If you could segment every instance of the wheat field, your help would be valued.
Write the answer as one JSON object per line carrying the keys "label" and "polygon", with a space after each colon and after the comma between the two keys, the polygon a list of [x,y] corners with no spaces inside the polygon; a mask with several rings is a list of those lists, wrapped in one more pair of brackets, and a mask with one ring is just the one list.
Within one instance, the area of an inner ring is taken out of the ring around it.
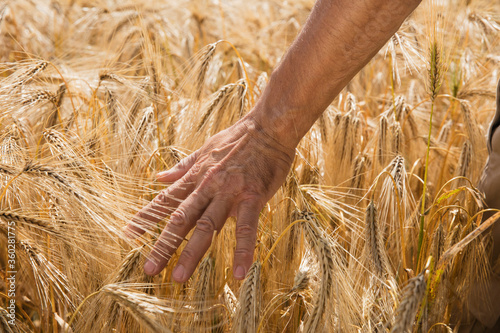
{"label": "wheat field", "polygon": [[[180,250],[160,275],[151,278],[144,273],[143,264],[166,221],[136,240],[125,239],[121,231],[134,214],[166,186],[154,180],[156,173],[171,167],[202,145],[206,139],[237,121],[255,105],[273,69],[303,25],[315,1],[309,0],[208,1],[2,0],[0,10],[0,332],[450,332],[471,320],[467,305],[470,298],[487,299],[484,284],[495,269],[488,259],[491,241],[484,229],[492,220],[482,223],[483,197],[476,187],[487,157],[486,137],[489,123],[495,111],[495,88],[500,75],[500,2],[475,0],[424,1],[376,56],[342,91],[297,147],[295,160],[286,182],[261,211],[254,262],[243,282],[231,277],[236,222],[230,218],[189,281],[181,285],[170,280]],[[10,295],[12,271],[15,275],[15,294]]]}

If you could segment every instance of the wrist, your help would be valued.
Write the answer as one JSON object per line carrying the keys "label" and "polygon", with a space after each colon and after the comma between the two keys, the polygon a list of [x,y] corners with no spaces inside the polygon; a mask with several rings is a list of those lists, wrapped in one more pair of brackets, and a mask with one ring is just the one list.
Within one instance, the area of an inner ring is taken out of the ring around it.
{"label": "wrist", "polygon": [[288,149],[295,149],[298,145],[303,135],[300,135],[293,127],[293,122],[290,121],[290,115],[283,109],[265,107],[258,104],[246,115],[247,120],[253,123],[257,130],[264,133],[274,141]]}
{"label": "wrist", "polygon": [[323,94],[316,92],[312,93],[300,82],[293,80],[294,72],[290,70],[282,63],[273,73],[263,93],[252,110],[247,115],[252,118],[267,132],[277,141],[290,148],[296,148],[303,136],[308,132],[330,101],[324,98]]}

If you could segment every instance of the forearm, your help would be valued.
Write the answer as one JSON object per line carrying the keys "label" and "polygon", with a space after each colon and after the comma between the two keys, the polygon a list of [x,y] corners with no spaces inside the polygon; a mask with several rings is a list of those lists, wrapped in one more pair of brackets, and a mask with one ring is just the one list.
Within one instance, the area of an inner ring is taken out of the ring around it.
{"label": "forearm", "polygon": [[262,96],[250,114],[261,126],[278,140],[290,148],[295,147],[334,98],[352,78],[378,51],[398,29],[404,20],[419,4],[421,0],[368,0],[364,1],[348,0],[318,0],[305,26],[279,65],[274,71]]}

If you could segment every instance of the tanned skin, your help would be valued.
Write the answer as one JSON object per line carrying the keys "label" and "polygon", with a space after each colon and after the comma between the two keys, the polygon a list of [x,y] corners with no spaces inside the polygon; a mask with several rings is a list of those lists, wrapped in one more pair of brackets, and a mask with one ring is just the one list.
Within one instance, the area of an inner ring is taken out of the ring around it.
{"label": "tanned skin", "polygon": [[220,231],[229,216],[236,216],[236,244],[233,267],[234,278],[242,280],[252,263],[260,211],[283,183],[290,169],[298,143],[330,103],[359,70],[369,61],[398,29],[407,16],[418,6],[421,0],[318,0],[300,34],[273,73],[263,94],[254,107],[247,115],[232,126],[211,137],[201,148],[181,161],[171,169],[158,174],[157,179],[162,182],[173,183],[137,214],[125,229],[127,235],[135,238],[169,215],[169,219],[144,267],[146,274],[153,275],[160,273],[188,233],[194,228],[194,232],[181,254],[172,276],[177,283],[187,281],[210,246],[215,231]]}

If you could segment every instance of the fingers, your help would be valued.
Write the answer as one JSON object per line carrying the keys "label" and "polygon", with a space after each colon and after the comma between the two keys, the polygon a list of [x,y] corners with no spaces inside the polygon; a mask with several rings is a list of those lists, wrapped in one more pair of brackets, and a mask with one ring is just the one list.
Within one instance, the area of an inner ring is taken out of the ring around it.
{"label": "fingers", "polygon": [[191,181],[191,176],[188,174],[167,189],[163,191],[146,206],[133,217],[124,230],[125,235],[130,238],[135,238],[141,235],[174,211],[179,205],[194,189],[195,185],[194,181]]}
{"label": "fingers", "polygon": [[242,201],[238,206],[236,229],[236,247],[234,255],[233,272],[234,278],[240,280],[244,278],[253,261],[253,257],[255,246],[258,221],[261,208],[257,201]]}
{"label": "fingers", "polygon": [[161,182],[174,182],[184,176],[195,163],[198,156],[198,150],[192,154],[184,158],[180,161],[175,166],[168,170],[160,172],[156,176],[157,180]]}
{"label": "fingers", "polygon": [[153,249],[144,266],[145,273],[149,275],[156,275],[164,268],[171,257],[200,217],[210,201],[209,197],[199,191],[194,191],[172,214],[169,221],[162,232]]}
{"label": "fingers", "polygon": [[232,200],[226,199],[214,198],[203,214],[196,223],[196,227],[189,241],[180,256],[176,267],[174,268],[172,276],[176,282],[182,283],[188,280],[195,270],[199,262],[209,248],[211,244],[214,232],[220,230],[225,222],[229,214],[232,207]]}

